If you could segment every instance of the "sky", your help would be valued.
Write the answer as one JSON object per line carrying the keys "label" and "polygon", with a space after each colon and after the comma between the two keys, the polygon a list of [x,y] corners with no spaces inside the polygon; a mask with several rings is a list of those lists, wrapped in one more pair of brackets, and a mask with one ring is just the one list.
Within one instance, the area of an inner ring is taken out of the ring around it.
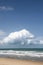
{"label": "sky", "polygon": [[[40,43],[43,44],[43,0],[0,0],[0,44],[3,44],[6,43],[4,39],[6,38],[8,38],[6,39],[7,40],[7,44],[8,46],[10,45],[8,43],[12,43],[10,42],[13,39],[13,42],[12,42],[15,45],[14,43],[15,43],[15,39],[16,39],[17,43],[19,43],[18,41],[17,38],[21,38],[22,39],[23,38],[24,39],[24,37],[26,38],[25,40],[26,40],[26,43],[27,43],[27,38],[28,38],[28,40],[30,40],[30,42],[28,43],[29,44],[29,43],[36,43],[36,46],[37,46],[37,43],[39,43],[40,46],[39,47],[41,46]],[[35,37],[32,37],[32,39],[30,39],[31,37],[28,36],[28,35],[30,35],[30,33]],[[20,40],[20,43],[23,43],[23,46],[25,42],[24,42],[24,40]],[[10,35],[10,41],[8,40],[9,39],[9,35]],[[11,46],[10,47],[13,47],[12,44],[10,44]],[[18,44],[15,46],[14,47],[16,47]],[[15,33],[17,36],[15,36]],[[22,33],[20,31],[22,31]],[[14,36],[13,38],[12,36]],[[4,42],[2,42],[4,40]],[[34,47],[33,45],[32,47]],[[12,32],[12,35],[11,35]],[[20,33],[20,35],[19,34]],[[22,35],[20,36],[20,35]],[[25,36],[23,37],[23,36]],[[17,33],[16,32],[17,32]],[[18,32],[19,32],[19,33]],[[27,33],[28,32],[28,33]],[[27,36],[26,36],[27,35]],[[12,37],[12,38],[11,37]],[[22,41],[22,42],[21,42]],[[37,43],[36,42],[37,42]],[[20,45],[20,44],[19,44]],[[26,45],[25,46],[26,46]],[[18,47],[19,47],[19,46]]]}

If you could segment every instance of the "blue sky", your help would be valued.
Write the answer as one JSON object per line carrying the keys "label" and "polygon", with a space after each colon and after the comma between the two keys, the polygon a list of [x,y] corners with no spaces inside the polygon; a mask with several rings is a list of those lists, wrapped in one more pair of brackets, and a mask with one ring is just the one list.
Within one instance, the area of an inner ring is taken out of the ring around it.
{"label": "blue sky", "polygon": [[[6,36],[12,32],[18,31],[24,29],[28,30],[29,31],[37,37],[43,37],[43,0],[0,0],[0,32],[2,32],[3,32],[2,34],[0,33],[2,35],[0,35],[0,39]],[[3,35],[2,36],[3,33],[5,34]]]}
{"label": "blue sky", "polygon": [[7,9],[1,10],[0,8],[0,29],[3,30],[8,33],[14,31],[24,29],[24,28],[27,29],[37,36],[42,36],[43,34],[43,0],[0,0],[0,7],[4,7],[2,6],[14,8],[13,10],[5,10]]}

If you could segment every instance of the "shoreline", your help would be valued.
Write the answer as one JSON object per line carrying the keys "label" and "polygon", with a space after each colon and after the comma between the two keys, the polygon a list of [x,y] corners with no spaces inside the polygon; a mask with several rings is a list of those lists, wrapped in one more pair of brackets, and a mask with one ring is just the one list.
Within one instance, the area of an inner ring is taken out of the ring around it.
{"label": "shoreline", "polygon": [[43,65],[43,62],[39,61],[27,60],[23,60],[10,58],[0,58],[0,65]]}

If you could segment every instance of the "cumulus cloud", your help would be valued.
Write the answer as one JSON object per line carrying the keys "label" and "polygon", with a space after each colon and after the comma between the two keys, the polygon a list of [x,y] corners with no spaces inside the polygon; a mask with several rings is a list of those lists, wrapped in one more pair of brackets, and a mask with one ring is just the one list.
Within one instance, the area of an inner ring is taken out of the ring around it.
{"label": "cumulus cloud", "polygon": [[10,10],[10,11],[14,10],[14,8],[7,6],[0,6],[0,10],[8,10],[6,11]]}
{"label": "cumulus cloud", "polygon": [[15,32],[10,33],[7,37],[4,38],[0,43],[7,43],[5,44],[10,43],[14,44],[17,43],[23,44],[22,45],[26,43],[29,44],[32,40],[34,37],[34,35],[30,33],[30,32],[25,29]]}
{"label": "cumulus cloud", "polygon": [[[2,40],[0,40],[0,44],[5,45],[3,46],[8,45],[9,46],[10,45],[14,45],[12,46],[16,45],[17,47],[17,45],[22,46],[26,46],[27,44],[27,46],[31,44],[33,45],[37,44],[35,45],[40,44],[38,45],[43,44],[43,40],[41,39],[36,38],[31,32],[25,29],[24,29],[16,32],[14,32],[10,33],[9,35]],[[0,34],[1,34],[1,33],[0,32]]]}

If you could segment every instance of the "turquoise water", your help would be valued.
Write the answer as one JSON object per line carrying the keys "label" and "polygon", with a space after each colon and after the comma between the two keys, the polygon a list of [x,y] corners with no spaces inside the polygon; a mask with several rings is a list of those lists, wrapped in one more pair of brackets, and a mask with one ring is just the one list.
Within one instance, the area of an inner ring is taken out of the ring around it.
{"label": "turquoise water", "polygon": [[43,48],[4,48],[0,49],[1,50],[16,50],[27,51],[43,51]]}

